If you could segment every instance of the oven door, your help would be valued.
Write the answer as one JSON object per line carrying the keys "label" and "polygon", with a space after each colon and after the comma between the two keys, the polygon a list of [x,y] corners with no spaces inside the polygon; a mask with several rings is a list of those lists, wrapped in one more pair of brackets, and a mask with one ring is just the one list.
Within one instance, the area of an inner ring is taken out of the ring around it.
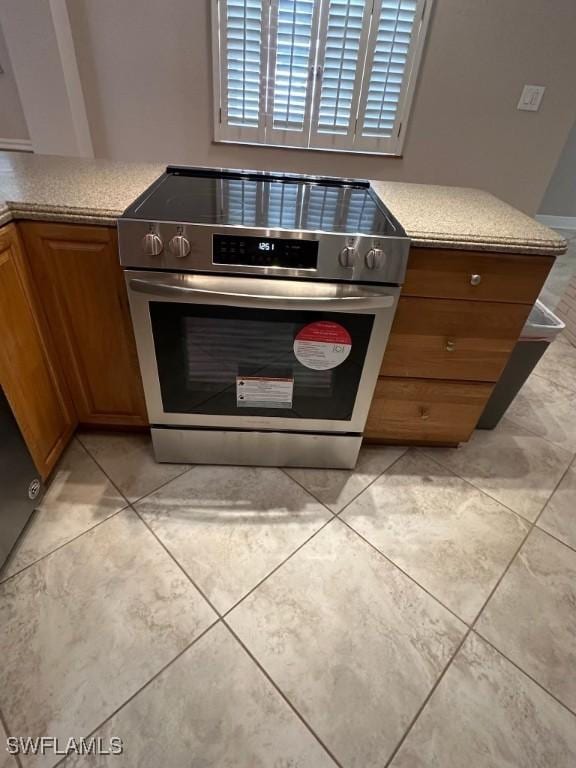
{"label": "oven door", "polygon": [[149,418],[152,425],[353,433],[362,433],[395,311],[400,289],[396,287],[319,283],[278,279],[196,275],[159,272],[125,271]]}

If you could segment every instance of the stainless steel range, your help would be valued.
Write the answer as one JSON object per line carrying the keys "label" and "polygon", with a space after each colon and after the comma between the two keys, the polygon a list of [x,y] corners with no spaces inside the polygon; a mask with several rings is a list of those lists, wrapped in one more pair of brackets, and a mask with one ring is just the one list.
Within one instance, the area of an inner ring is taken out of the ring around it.
{"label": "stainless steel range", "polygon": [[368,182],[256,172],[168,166],[166,172],[129,207],[118,221],[120,257],[125,273],[156,458],[160,461],[288,466],[354,467],[363,431],[405,273],[410,242],[399,224],[376,197]]}

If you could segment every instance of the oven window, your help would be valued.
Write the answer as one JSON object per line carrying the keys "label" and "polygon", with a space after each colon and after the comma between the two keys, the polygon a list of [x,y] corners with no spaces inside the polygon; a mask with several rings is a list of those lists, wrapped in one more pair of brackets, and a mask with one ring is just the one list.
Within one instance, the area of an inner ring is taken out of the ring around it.
{"label": "oven window", "polygon": [[[373,315],[329,312],[268,310],[209,306],[171,302],[149,302],[150,314],[164,411],[169,413],[325,419],[330,420],[347,420],[351,418],[373,324]],[[298,336],[302,341],[294,347]]]}

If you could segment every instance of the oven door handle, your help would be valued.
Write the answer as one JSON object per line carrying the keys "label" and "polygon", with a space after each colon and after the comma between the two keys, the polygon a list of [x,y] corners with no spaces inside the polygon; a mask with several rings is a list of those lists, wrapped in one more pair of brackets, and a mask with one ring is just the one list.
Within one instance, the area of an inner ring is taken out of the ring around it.
{"label": "oven door handle", "polygon": [[340,296],[273,295],[219,291],[161,283],[137,278],[130,278],[129,285],[132,290],[140,293],[169,298],[180,297],[184,299],[199,298],[205,303],[257,308],[264,307],[285,309],[322,309],[327,308],[342,309],[380,309],[393,307],[396,300],[394,295],[368,292],[364,289],[358,291],[357,295],[350,293]]}

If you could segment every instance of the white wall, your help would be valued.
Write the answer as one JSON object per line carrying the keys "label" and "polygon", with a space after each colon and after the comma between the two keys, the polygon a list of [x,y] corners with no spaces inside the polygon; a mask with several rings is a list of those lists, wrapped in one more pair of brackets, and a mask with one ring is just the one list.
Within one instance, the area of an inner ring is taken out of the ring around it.
{"label": "white wall", "polygon": [[0,22],[4,31],[5,39],[34,151],[39,153],[91,156],[92,149],[76,62],[75,49],[72,39],[65,0],[0,0]]}
{"label": "white wall", "polygon": [[0,65],[4,72],[0,76],[0,143],[3,139],[18,140],[27,140],[29,136],[27,126],[12,69],[2,30],[0,26]]}
{"label": "white wall", "polygon": [[540,213],[546,215],[576,218],[576,122],[570,133],[540,207]]}
{"label": "white wall", "polygon": [[[573,80],[576,69],[576,2],[569,0],[457,0],[437,0],[402,159],[220,144],[213,144],[209,0],[67,0],[96,155],[122,159],[155,160],[252,168],[276,169],[471,186],[487,189],[531,213],[536,211],[576,114]],[[542,108],[536,113],[515,110],[523,83],[547,85]]]}

